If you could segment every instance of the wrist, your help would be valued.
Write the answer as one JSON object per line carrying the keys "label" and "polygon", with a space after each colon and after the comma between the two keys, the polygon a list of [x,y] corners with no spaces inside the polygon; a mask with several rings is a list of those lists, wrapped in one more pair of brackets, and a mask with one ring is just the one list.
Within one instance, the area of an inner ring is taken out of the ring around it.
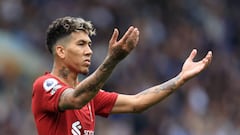
{"label": "wrist", "polygon": [[182,86],[187,80],[188,79],[184,78],[183,73],[181,72],[176,76],[177,80],[176,82],[177,86]]}
{"label": "wrist", "polygon": [[120,58],[111,56],[109,55],[108,54],[104,60],[104,63],[110,63],[114,65],[118,64],[121,60]]}
{"label": "wrist", "polygon": [[102,64],[101,64],[99,68],[100,68],[100,70],[104,72],[108,71],[112,71],[119,62],[120,61],[115,60],[108,56],[104,59],[104,60]]}
{"label": "wrist", "polygon": [[108,53],[107,57],[106,58],[110,59],[112,61],[119,62],[125,58],[125,57],[130,53],[126,51],[115,50],[113,51]]}

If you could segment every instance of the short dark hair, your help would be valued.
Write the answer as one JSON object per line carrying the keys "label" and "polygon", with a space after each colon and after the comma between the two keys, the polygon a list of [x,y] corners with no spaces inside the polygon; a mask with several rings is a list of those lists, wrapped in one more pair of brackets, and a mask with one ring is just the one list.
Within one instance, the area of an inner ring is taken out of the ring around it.
{"label": "short dark hair", "polygon": [[67,16],[68,17],[59,18],[53,21],[49,26],[47,30],[47,34],[46,41],[47,48],[52,55],[53,51],[53,47],[59,39],[60,39],[69,35],[73,32],[78,32],[76,31],[82,30],[88,34],[90,36],[95,35],[95,30],[91,22],[89,21],[85,21],[84,19],[80,18],[71,17]]}

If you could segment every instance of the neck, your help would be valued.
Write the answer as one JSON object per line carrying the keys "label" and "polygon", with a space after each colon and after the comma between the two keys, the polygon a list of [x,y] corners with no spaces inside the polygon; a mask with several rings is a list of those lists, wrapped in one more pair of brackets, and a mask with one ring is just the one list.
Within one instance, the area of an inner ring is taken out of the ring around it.
{"label": "neck", "polygon": [[78,73],[71,71],[67,66],[59,64],[54,63],[53,68],[51,74],[57,77],[63,82],[74,88],[78,83]]}

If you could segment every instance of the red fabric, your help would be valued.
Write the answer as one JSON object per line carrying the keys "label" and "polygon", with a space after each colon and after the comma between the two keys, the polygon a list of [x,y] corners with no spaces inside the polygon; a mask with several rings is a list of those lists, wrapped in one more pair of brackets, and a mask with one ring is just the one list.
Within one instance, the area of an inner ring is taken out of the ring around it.
{"label": "red fabric", "polygon": [[73,110],[59,111],[58,106],[59,99],[63,91],[70,87],[59,80],[55,77],[48,73],[36,79],[33,85],[32,102],[32,110],[39,135],[83,135],[87,134],[92,135],[94,134],[95,114],[100,116],[107,117],[111,111],[116,101],[117,97],[117,93],[106,92],[102,90],[87,104],[82,108],[77,110]]}

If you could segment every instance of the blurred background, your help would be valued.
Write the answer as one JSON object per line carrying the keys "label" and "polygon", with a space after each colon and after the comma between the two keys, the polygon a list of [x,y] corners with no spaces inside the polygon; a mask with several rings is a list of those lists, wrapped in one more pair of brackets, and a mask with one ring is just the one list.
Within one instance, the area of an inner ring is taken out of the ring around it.
{"label": "blurred background", "polygon": [[97,36],[92,37],[93,43],[93,63],[91,67],[91,73],[99,66],[106,54],[109,40],[114,28],[119,28],[121,36],[131,24],[138,27],[141,33],[139,45],[116,69],[103,88],[108,91],[114,91],[127,94],[135,94],[151,86],[167,81],[178,74],[184,61],[188,56],[193,48],[199,49],[196,60],[203,58],[209,49],[213,51],[213,60],[211,65],[197,77],[191,80],[169,97],[160,103],[140,114],[111,115],[108,119],[98,117],[96,125],[96,135],[240,135],[240,83],[240,30],[240,1],[234,0],[131,0],[90,0],[86,1],[80,0],[0,0],[0,135],[37,135],[31,111],[31,101],[32,83],[36,77],[51,69],[52,59],[45,47],[45,33],[49,23],[59,17],[68,16],[82,17],[93,22],[97,30]]}

